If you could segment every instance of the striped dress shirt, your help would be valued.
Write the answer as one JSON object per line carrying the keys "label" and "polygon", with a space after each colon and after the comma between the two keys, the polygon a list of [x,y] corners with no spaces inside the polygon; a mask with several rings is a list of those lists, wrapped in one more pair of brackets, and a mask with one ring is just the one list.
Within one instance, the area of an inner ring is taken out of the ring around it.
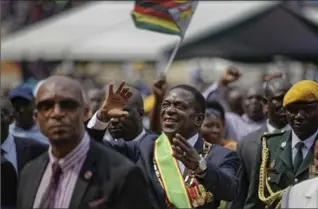
{"label": "striped dress shirt", "polygon": [[58,185],[54,203],[54,208],[68,208],[72,197],[75,186],[77,180],[81,169],[86,158],[90,143],[90,138],[86,132],[79,145],[72,151],[67,155],[64,158],[58,159],[52,154],[52,148],[50,147],[48,152],[49,156],[49,162],[47,166],[38,189],[34,203],[33,208],[39,208],[43,195],[47,189],[52,175],[52,167],[53,163],[57,162],[60,166],[62,170],[62,174],[59,181],[59,185]]}

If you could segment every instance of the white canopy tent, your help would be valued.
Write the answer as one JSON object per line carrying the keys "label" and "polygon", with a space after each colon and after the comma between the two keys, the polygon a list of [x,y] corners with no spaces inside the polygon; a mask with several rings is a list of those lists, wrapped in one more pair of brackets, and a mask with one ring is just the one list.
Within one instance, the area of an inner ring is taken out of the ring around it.
{"label": "white canopy tent", "polygon": [[[63,13],[33,25],[6,38],[1,41],[1,60],[32,60],[36,59],[53,60],[62,60],[66,59],[83,60],[105,60],[118,61],[139,59],[140,60],[159,60],[163,49],[177,41],[179,37],[137,29],[133,24],[130,14],[134,6],[134,1],[102,1],[88,3],[84,6]],[[216,29],[232,21],[263,9],[273,4],[273,2],[261,1],[250,2],[236,1],[229,2],[219,1],[201,1],[198,6],[185,37],[185,41],[201,34],[206,30]]]}

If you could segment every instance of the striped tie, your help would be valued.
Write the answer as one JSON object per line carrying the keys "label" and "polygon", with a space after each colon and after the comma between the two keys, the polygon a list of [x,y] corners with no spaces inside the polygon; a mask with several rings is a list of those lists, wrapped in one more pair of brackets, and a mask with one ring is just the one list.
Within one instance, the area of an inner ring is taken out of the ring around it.
{"label": "striped tie", "polygon": [[54,208],[55,199],[57,190],[59,183],[60,178],[62,173],[62,170],[60,166],[56,161],[52,166],[52,174],[49,185],[46,191],[43,195],[39,208],[44,208],[48,209],[50,208]]}

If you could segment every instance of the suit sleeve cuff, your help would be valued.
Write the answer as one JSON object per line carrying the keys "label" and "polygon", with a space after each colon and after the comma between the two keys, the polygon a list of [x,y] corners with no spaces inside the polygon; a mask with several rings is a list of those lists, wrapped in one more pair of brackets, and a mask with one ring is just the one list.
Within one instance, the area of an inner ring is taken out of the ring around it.
{"label": "suit sleeve cuff", "polygon": [[88,128],[90,129],[101,130],[105,130],[107,127],[108,125],[109,124],[101,121],[97,118],[97,113],[99,112],[96,112],[90,120],[87,125]]}
{"label": "suit sleeve cuff", "polygon": [[207,169],[205,169],[202,173],[198,174],[196,174],[196,177],[200,179],[203,179],[207,174]]}

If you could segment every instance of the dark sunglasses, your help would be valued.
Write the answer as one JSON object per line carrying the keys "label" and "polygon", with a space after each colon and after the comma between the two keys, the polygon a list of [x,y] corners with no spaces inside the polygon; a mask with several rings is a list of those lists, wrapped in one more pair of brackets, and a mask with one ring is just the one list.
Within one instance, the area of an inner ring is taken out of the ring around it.
{"label": "dark sunglasses", "polygon": [[40,112],[46,112],[51,110],[54,109],[55,105],[58,104],[61,110],[66,111],[71,111],[75,110],[79,107],[81,106],[77,101],[69,99],[63,99],[65,100],[56,101],[52,100],[48,100],[42,101],[36,104],[36,109]]}

